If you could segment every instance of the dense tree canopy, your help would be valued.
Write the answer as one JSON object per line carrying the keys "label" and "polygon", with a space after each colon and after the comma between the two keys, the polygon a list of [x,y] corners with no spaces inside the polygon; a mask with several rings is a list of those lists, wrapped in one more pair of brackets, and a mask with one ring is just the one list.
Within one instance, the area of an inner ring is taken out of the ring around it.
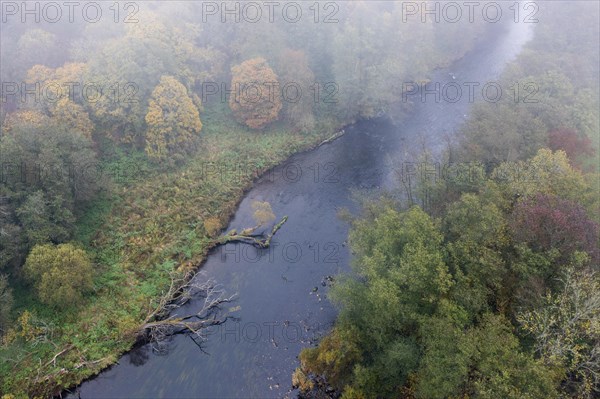
{"label": "dense tree canopy", "polygon": [[13,301],[14,301],[11,288],[10,288],[8,279],[6,275],[0,274],[0,334],[4,334],[4,332],[8,330],[11,321],[10,317],[10,313],[12,309]]}
{"label": "dense tree canopy", "polygon": [[[306,350],[301,356],[302,367],[294,375],[298,384],[312,374],[320,375],[327,383],[344,392],[343,397],[397,397],[409,391],[414,397],[433,398],[462,397],[552,398],[575,390],[587,397],[598,389],[595,328],[587,323],[600,308],[590,291],[599,278],[591,271],[597,263],[590,260],[597,256],[598,226],[590,220],[586,209],[577,203],[539,193],[560,185],[555,175],[538,173],[536,183],[515,202],[507,201],[522,183],[513,180],[499,185],[491,179],[481,185],[476,193],[466,193],[445,209],[440,222],[417,207],[405,209],[388,202],[369,204],[363,215],[353,222],[350,241],[355,256],[353,277],[347,277],[335,285],[332,295],[342,310],[334,332],[316,348]],[[581,338],[583,346],[569,349],[568,345],[560,350],[574,350],[577,355],[573,358],[564,352],[558,357],[548,353],[558,351],[558,336],[548,337],[545,331],[568,329],[566,314],[551,327],[544,326],[550,319],[539,312],[564,312],[539,303],[545,292],[554,292],[547,300],[553,302],[558,294],[566,312],[569,308],[565,301],[582,300],[586,315],[572,327],[573,340]],[[556,279],[561,277],[566,265],[571,265],[581,284],[592,284],[581,288],[578,297],[563,292]],[[529,345],[522,345],[523,332],[515,318],[520,318],[528,333],[541,339],[538,350],[548,355],[539,359]],[[576,170],[570,170],[581,191],[587,188]],[[310,391],[315,386],[303,383],[304,389]],[[497,167],[503,170],[511,165],[507,163]],[[538,157],[553,156],[541,151]],[[533,160],[531,167],[540,166]],[[349,337],[340,342],[339,336]]]}
{"label": "dense tree canopy", "polygon": [[[92,23],[76,18],[67,24],[44,21],[34,25],[21,23],[17,15],[7,15],[8,22],[1,24],[2,81],[11,84],[6,100],[0,101],[0,151],[6,178],[0,183],[1,228],[0,241],[0,265],[12,281],[20,280],[22,264],[33,246],[47,243],[58,244],[75,239],[89,207],[114,195],[111,171],[120,177],[134,169],[173,170],[196,156],[202,124],[216,130],[227,129],[224,121],[232,117],[245,127],[276,133],[283,130],[292,144],[362,117],[371,117],[385,110],[398,119],[404,109],[398,88],[389,86],[390,81],[423,79],[430,70],[464,53],[483,30],[479,24],[458,24],[452,27],[420,23],[417,18],[403,24],[401,4],[372,7],[365,1],[346,3],[329,16],[326,10],[307,9],[297,24],[281,18],[263,18],[255,23],[222,23],[219,17],[200,23],[203,7],[200,3],[171,4],[156,2],[143,3],[133,16],[137,23],[122,22],[132,10],[105,9],[101,19]],[[464,40],[435,43],[459,32]],[[207,224],[211,232],[216,233],[215,216]],[[395,46],[403,51],[388,51]],[[36,89],[28,94],[20,92]]]}
{"label": "dense tree canopy", "polygon": [[[478,103],[461,134],[460,147],[458,151],[460,160],[479,161],[484,163],[520,160],[524,160],[534,155],[541,148],[549,147],[553,150],[564,149],[574,165],[598,172],[599,156],[593,149],[599,145],[597,127],[600,122],[597,110],[600,106],[596,68],[598,61],[596,39],[599,33],[598,24],[586,22],[598,14],[595,5],[582,3],[570,6],[548,3],[541,6],[540,13],[544,13],[544,20],[539,25],[534,38],[523,51],[516,62],[510,64],[498,82],[504,92],[499,101],[489,101]],[[576,29],[554,29],[566,18],[575,18],[582,23]],[[591,54],[585,61],[581,56],[582,52]]]}
{"label": "dense tree canopy", "polygon": [[[55,120],[34,111],[26,111],[8,119],[5,123],[9,127],[4,136],[0,138],[0,149],[2,153],[5,178],[0,188],[0,195],[4,200],[5,209],[2,213],[3,227],[9,233],[0,235],[0,240],[3,256],[0,266],[15,265],[20,263],[25,252],[34,245],[50,242],[59,243],[69,239],[73,231],[76,207],[90,200],[102,185],[102,176],[99,172],[96,154],[92,149],[92,141],[84,133],[57,123]],[[82,123],[82,119],[73,119],[74,123]]]}

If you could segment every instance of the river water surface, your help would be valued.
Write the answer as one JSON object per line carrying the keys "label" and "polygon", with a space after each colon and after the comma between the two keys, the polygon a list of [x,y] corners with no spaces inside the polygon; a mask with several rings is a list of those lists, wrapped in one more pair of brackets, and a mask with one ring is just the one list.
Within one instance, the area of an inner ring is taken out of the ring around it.
{"label": "river water surface", "polygon": [[[289,218],[276,235],[270,248],[260,252],[245,244],[231,244],[215,249],[209,256],[198,279],[214,278],[230,294],[237,293],[237,299],[226,306],[238,319],[210,329],[208,337],[201,350],[190,338],[182,335],[174,337],[163,354],[156,353],[147,345],[125,354],[116,365],[87,381],[66,396],[73,398],[247,398],[251,397],[270,398],[295,397],[297,392],[291,390],[291,374],[298,365],[297,356],[302,348],[308,346],[331,328],[337,312],[327,300],[328,276],[349,271],[350,253],[345,243],[349,226],[336,216],[340,208],[357,209],[350,196],[353,190],[377,190],[394,187],[397,176],[389,165],[398,164],[416,152],[423,142],[439,148],[443,145],[442,136],[454,133],[467,116],[472,102],[465,93],[457,103],[438,101],[429,95],[424,103],[415,95],[415,106],[409,117],[396,127],[384,119],[360,122],[347,128],[344,136],[315,150],[294,156],[257,182],[244,198],[228,229],[253,226],[251,203],[257,200],[270,202],[278,219],[287,214]],[[482,86],[497,79],[507,63],[513,60],[532,33],[532,25],[512,23],[451,66],[433,73],[431,84],[478,82]],[[199,301],[192,301],[182,312],[199,308]],[[475,89],[475,100],[480,99],[481,89]]]}

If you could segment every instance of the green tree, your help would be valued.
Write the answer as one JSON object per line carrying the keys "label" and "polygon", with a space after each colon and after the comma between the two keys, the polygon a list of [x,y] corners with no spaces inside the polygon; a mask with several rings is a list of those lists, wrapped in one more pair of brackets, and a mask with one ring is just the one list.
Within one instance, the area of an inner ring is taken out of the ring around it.
{"label": "green tree", "polygon": [[[335,285],[332,294],[335,301],[342,309],[337,326],[339,336],[352,336],[355,355],[345,357],[348,352],[345,346],[349,339],[341,340],[337,346],[332,344],[337,341],[324,341],[322,346],[306,355],[308,371],[335,375],[339,385],[349,382],[351,386],[374,397],[395,397],[419,363],[419,347],[416,337],[422,318],[434,313],[453,284],[442,258],[442,236],[434,220],[416,206],[405,212],[399,212],[386,205],[371,208],[364,218],[355,221],[349,240],[356,256],[353,267],[359,277],[345,279]],[[309,369],[314,364],[316,369]]]}
{"label": "green tree", "polygon": [[11,288],[10,288],[8,279],[6,275],[0,274],[0,337],[6,332],[9,327],[11,321],[10,316],[13,304],[13,297]]}
{"label": "green tree", "polygon": [[588,269],[581,269],[581,263],[585,261],[586,255],[579,253],[575,259],[575,264],[569,265],[561,278],[562,289],[555,293],[548,293],[539,306],[520,312],[517,317],[523,329],[535,339],[535,349],[547,365],[567,369],[562,382],[564,391],[570,396],[581,398],[593,398],[600,394],[600,279],[596,273]]}
{"label": "green tree", "polygon": [[18,223],[14,214],[8,206],[4,210],[0,210],[0,270],[18,267],[21,263],[22,259],[21,258],[24,252],[23,250],[22,229],[17,223]]}
{"label": "green tree", "polygon": [[424,319],[420,330],[421,344],[423,353],[415,379],[416,396],[421,398],[437,398],[458,397],[464,389],[465,382],[470,371],[470,360],[471,354],[468,347],[465,347],[464,336],[469,324],[470,315],[463,309],[450,302],[444,302],[438,313],[430,318]]}
{"label": "green tree", "polygon": [[510,324],[501,317],[490,314],[484,315],[479,325],[469,327],[466,323],[467,316],[464,311],[457,309],[452,312],[442,314],[425,321],[421,335],[423,340],[424,352],[420,367],[415,376],[417,398],[438,399],[469,396],[487,398],[548,398],[557,397],[556,383],[552,378],[552,372],[520,349],[517,337],[512,333]]}
{"label": "green tree", "polygon": [[[341,309],[335,329],[337,336],[351,337],[344,340],[326,339],[316,348],[307,350],[301,355],[303,376],[316,374],[352,397],[398,397],[404,395],[419,398],[475,397],[492,398],[552,398],[558,396],[558,374],[561,370],[534,359],[533,354],[521,345],[509,320],[513,315],[510,303],[519,285],[515,284],[516,272],[509,263],[519,251],[511,246],[510,232],[507,226],[507,207],[503,197],[483,185],[481,194],[467,193],[447,208],[440,224],[416,206],[400,212],[384,201],[367,205],[363,216],[352,223],[350,243],[355,254],[354,270],[357,276],[338,279],[332,291],[332,297]],[[529,262],[531,267],[540,267],[541,263]],[[531,281],[525,279],[524,287]]]}
{"label": "green tree", "polygon": [[70,236],[72,225],[75,219],[72,213],[68,208],[64,207],[63,199],[61,195],[50,199],[43,191],[39,190],[27,196],[24,202],[16,211],[19,220],[25,231],[27,238],[28,245],[32,246],[49,242],[62,242],[67,240]]}
{"label": "green tree", "polygon": [[71,243],[67,243],[56,246],[48,244],[35,246],[28,256],[24,268],[25,277],[34,283],[38,295],[41,301],[49,305],[57,307],[75,305],[81,302],[83,298],[83,294],[91,290],[93,283],[92,278],[93,270],[91,261],[84,250],[78,248]]}
{"label": "green tree", "polygon": [[443,220],[443,228],[447,242],[446,247],[446,262],[452,272],[457,285],[451,294],[455,302],[468,311],[468,314],[472,317],[489,308],[499,295],[508,272],[508,268],[502,252],[508,249],[509,238],[504,214],[496,204],[478,195],[466,193],[457,201],[449,205]]}
{"label": "green tree", "polygon": [[523,352],[519,345],[519,339],[512,333],[513,328],[503,316],[487,314],[482,317],[481,323],[476,327],[471,329],[464,337],[464,345],[469,345],[473,355],[472,360],[471,379],[468,380],[466,392],[485,399],[506,398],[510,399],[531,398],[557,398],[558,394],[554,371],[533,358],[530,354]]}
{"label": "green tree", "polygon": [[90,139],[81,133],[56,123],[53,119],[34,111],[24,111],[8,118],[6,122],[10,127],[0,139],[0,149],[5,170],[4,178],[0,188],[3,206],[1,218],[3,222],[0,238],[0,251],[3,255],[1,264],[19,266],[28,250],[35,245],[50,242],[58,243],[70,239],[74,226],[76,212],[86,203],[94,197],[98,189],[104,185],[101,177],[98,173],[97,158]]}

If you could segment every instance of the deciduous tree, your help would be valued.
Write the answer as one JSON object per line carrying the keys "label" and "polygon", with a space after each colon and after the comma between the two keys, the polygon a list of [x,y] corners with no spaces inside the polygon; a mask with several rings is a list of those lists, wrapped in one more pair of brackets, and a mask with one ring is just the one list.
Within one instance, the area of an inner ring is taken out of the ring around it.
{"label": "deciduous tree", "polygon": [[202,128],[198,110],[189,95],[185,87],[172,76],[163,76],[152,94],[147,113],[145,118],[148,128],[146,135],[146,153],[153,159],[161,160],[175,153],[186,154],[192,150],[194,141]]}
{"label": "deciduous tree", "polygon": [[35,246],[28,256],[24,268],[24,272],[27,278],[34,283],[36,290],[41,301],[52,306],[72,306],[78,304],[83,298],[83,294],[89,291],[92,287],[92,263],[84,250],[78,248],[70,243],[55,246],[49,244]]}
{"label": "deciduous tree", "polygon": [[592,145],[590,138],[586,136],[582,136],[572,129],[564,128],[555,130],[548,132],[549,146],[553,151],[563,150],[576,167],[581,168],[582,157],[593,156],[596,152]]}
{"label": "deciduous tree", "polygon": [[570,258],[574,251],[586,251],[596,262],[599,258],[598,240],[599,236],[599,225],[589,218],[585,209],[581,206],[571,201],[548,195],[539,194],[531,198],[527,198],[519,202],[513,211],[511,227],[515,238],[518,242],[527,243],[532,249],[540,251],[548,251],[555,249],[559,251],[561,260],[565,261]]}
{"label": "deciduous tree", "polygon": [[231,86],[234,91],[229,98],[229,105],[232,110],[235,117],[238,121],[253,129],[262,129],[270,123],[278,119],[282,106],[278,77],[270,67],[265,59],[260,57],[247,60],[232,68],[232,79]]}
{"label": "deciduous tree", "polygon": [[9,326],[10,320],[10,314],[12,309],[13,301],[13,297],[11,288],[10,288],[8,279],[6,275],[0,274],[0,337],[5,333]]}
{"label": "deciduous tree", "polygon": [[539,307],[522,311],[517,317],[525,331],[535,338],[535,350],[548,365],[567,369],[562,383],[569,396],[589,399],[597,397],[600,392],[600,280],[597,274],[588,270],[577,271],[571,264],[564,272],[561,279],[562,290],[556,293],[547,293]]}

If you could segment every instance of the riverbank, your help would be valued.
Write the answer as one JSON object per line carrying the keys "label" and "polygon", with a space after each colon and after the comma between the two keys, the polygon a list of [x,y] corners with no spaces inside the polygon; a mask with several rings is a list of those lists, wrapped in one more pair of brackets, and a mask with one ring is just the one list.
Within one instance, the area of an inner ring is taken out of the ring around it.
{"label": "riverbank", "polygon": [[111,194],[92,206],[80,223],[81,239],[88,240],[88,247],[96,263],[95,292],[74,311],[64,314],[49,311],[29,300],[30,318],[21,318],[14,331],[19,338],[3,346],[2,383],[2,392],[8,397],[56,396],[65,388],[76,385],[112,364],[133,345],[140,325],[153,309],[153,305],[168,288],[174,273],[179,277],[199,268],[213,244],[213,240],[227,224],[243,196],[257,178],[295,153],[308,150],[339,137],[339,122],[330,120],[323,122],[310,134],[290,133],[277,124],[267,131],[258,133],[249,131],[235,122],[224,109],[210,109],[200,145],[193,158],[183,166],[171,172],[132,177],[127,185],[116,183]]}
{"label": "riverbank", "polygon": [[[58,313],[40,305],[32,298],[20,297],[17,314],[26,309],[31,310],[27,317],[21,317],[14,330],[18,339],[4,346],[1,356],[6,359],[0,367],[2,393],[10,393],[17,397],[49,396],[59,394],[62,389],[76,385],[115,363],[134,343],[141,324],[153,310],[157,301],[168,288],[174,272],[180,276],[201,266],[216,236],[227,224],[245,193],[257,178],[292,155],[331,141],[333,133],[346,123],[333,120],[322,121],[310,134],[288,133],[282,125],[275,125],[263,132],[252,132],[236,123],[224,106],[212,108],[207,105],[203,123],[202,140],[197,152],[186,164],[170,172],[133,175],[127,183],[115,183],[115,188],[103,199],[94,204],[79,222],[80,241],[87,243],[89,252],[93,255],[97,269],[94,281],[94,293],[74,310]],[[146,168],[132,165],[142,171]]]}

